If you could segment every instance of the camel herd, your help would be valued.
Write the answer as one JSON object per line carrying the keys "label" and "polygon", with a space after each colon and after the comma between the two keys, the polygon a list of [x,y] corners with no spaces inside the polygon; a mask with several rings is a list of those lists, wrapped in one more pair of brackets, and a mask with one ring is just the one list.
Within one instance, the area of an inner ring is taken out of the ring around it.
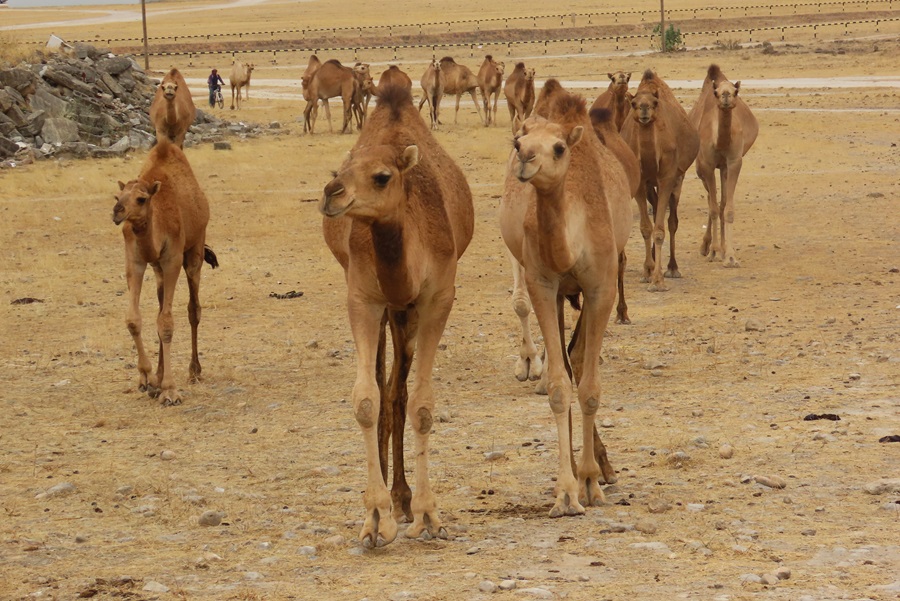
{"label": "camel herd", "polygon": [[[681,278],[675,256],[678,203],[685,174],[693,163],[709,195],[709,222],[699,251],[711,260],[721,258],[725,267],[738,267],[733,241],[734,193],[743,157],[757,138],[759,124],[740,96],[740,82],[730,82],[716,64],[709,67],[698,99],[688,115],[660,76],[648,68],[633,95],[628,89],[631,73],[609,73],[610,87],[588,108],[586,100],[550,78],[535,99],[533,70],[518,62],[503,86],[504,65],[487,55],[477,75],[448,57],[430,62],[420,81],[424,92],[416,110],[410,77],[394,65],[383,72],[376,86],[365,63],[349,67],[312,56],[301,81],[305,97],[304,130],[312,134],[320,103],[330,121],[327,99],[340,95],[344,105],[343,132],[357,122],[359,138],[324,190],[320,204],[325,242],[346,273],[348,315],[357,353],[357,374],[351,397],[355,417],[363,433],[368,475],[363,499],[366,515],[359,539],[366,548],[386,546],[396,538],[399,522],[408,521],[407,537],[446,537],[428,475],[429,437],[433,425],[435,401],[431,375],[437,349],[454,300],[457,263],[474,234],[473,200],[465,175],[431,132],[440,125],[439,104],[444,93],[458,96],[482,90],[484,115],[474,103],[485,126],[496,124],[497,97],[502,87],[508,101],[513,133],[499,215],[500,232],[508,250],[514,278],[513,307],[522,324],[522,341],[514,375],[520,380],[538,380],[537,391],[547,394],[557,428],[559,449],[553,517],[583,514],[586,506],[603,503],[601,484],[617,481],[594,422],[600,403],[600,348],[617,296],[616,321],[630,323],[624,296],[625,248],[632,226],[632,198],[638,203],[645,249],[643,276],[651,291],[665,290],[664,278]],[[200,270],[204,261],[217,266],[215,254],[204,244],[209,205],[180,147],[194,106],[183,101],[184,82],[175,68],[164,79],[150,109],[159,139],[137,179],[120,184],[112,219],[123,226],[129,298],[127,325],[137,347],[141,390],[161,395],[163,404],[180,403],[170,364],[173,290],[182,266],[187,274],[192,345],[191,379],[200,375],[197,345]],[[152,265],[157,278],[159,363],[154,375],[141,339],[140,292],[146,264]],[[408,417],[414,434],[415,490],[406,481],[403,456],[403,431]],[[583,416],[581,460],[575,463],[571,410],[574,396]],[[565,341],[565,301],[579,311],[570,342]],[[528,320],[533,310],[546,345],[542,355],[532,339]],[[670,249],[667,271],[661,269],[667,209]],[[387,331],[391,333],[393,364],[386,368]],[[418,112],[426,102],[430,107],[427,123]],[[366,111],[370,96],[378,99],[370,116]],[[720,170],[720,195],[717,199],[715,169]],[[410,370],[415,352],[419,353],[418,369]]]}

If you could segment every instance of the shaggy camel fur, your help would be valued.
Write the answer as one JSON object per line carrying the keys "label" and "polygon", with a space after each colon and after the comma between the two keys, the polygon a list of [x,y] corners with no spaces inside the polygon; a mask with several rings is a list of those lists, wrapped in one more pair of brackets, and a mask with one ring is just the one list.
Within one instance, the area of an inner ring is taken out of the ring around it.
{"label": "shaggy camel fur", "polygon": [[[600,504],[604,498],[599,482],[616,480],[593,422],[600,403],[600,355],[603,337],[615,299],[619,239],[628,237],[630,205],[627,176],[617,158],[589,131],[592,127],[583,99],[567,92],[553,78],[546,83],[532,114],[517,132],[509,161],[500,212],[501,235],[510,251],[524,268],[524,279],[546,346],[546,366],[550,406],[557,425],[559,452],[556,501],[549,516],[584,514],[583,504]],[[570,413],[573,377],[577,385],[577,394],[583,418],[583,451],[580,463],[574,467]],[[583,304],[567,357],[564,336],[564,298],[574,301],[582,294]]]}
{"label": "shaggy camel fur", "polygon": [[231,109],[234,110],[236,104],[238,111],[241,107],[241,88],[246,87],[246,98],[249,99],[249,91],[251,75],[255,67],[253,64],[245,64],[239,61],[235,61],[229,78],[232,96]]}
{"label": "shaggy camel fur", "polygon": [[[398,519],[413,519],[406,536],[448,536],[440,520],[428,475],[429,435],[434,423],[434,393],[432,389],[432,369],[437,348],[454,300],[457,262],[471,240],[474,224],[473,198],[461,170],[437,142],[413,106],[411,93],[403,87],[383,87],[375,107],[353,148],[332,181],[327,184],[319,207],[324,216],[323,232],[327,244],[345,271],[348,293],[348,314],[357,352],[357,377],[352,393],[353,410],[364,437],[368,475],[364,503],[367,515],[359,537],[364,547],[382,547],[395,539]],[[413,495],[405,479],[403,461],[403,427],[408,416],[415,436],[415,491]],[[385,384],[386,327],[390,325],[394,360],[390,380]],[[389,439],[393,439],[393,485],[389,494],[387,487]],[[407,381],[415,349],[420,355],[411,392],[407,393]]]}
{"label": "shaggy camel fur", "polygon": [[437,129],[439,124],[439,108],[441,99],[443,95],[445,83],[445,79],[441,69],[441,63],[436,60],[432,60],[421,78],[421,86],[423,90],[423,100],[427,101],[430,107],[429,114],[432,129]]}
{"label": "shaggy camel fur", "polygon": [[607,90],[600,94],[591,107],[591,110],[599,108],[606,108],[612,111],[616,128],[620,131],[625,120],[631,109],[630,102],[631,98],[628,92],[628,87],[631,75],[622,71],[618,71],[614,73],[607,73],[610,83]]}
{"label": "shaggy camel fur", "polygon": [[196,117],[196,109],[186,82],[178,69],[172,68],[165,76],[156,91],[149,110],[149,115],[156,131],[157,138],[165,138],[182,148],[186,134]]}
{"label": "shaggy camel fur", "polygon": [[[309,97],[304,112],[304,130],[312,134],[317,116],[317,100],[323,100],[327,105],[328,99],[340,96],[343,102],[343,122],[341,133],[351,133],[351,127],[354,92],[357,81],[352,68],[343,66],[337,59],[331,59],[322,64],[313,75],[309,84]],[[329,130],[333,133],[332,126],[329,113]]]}
{"label": "shaggy camel fur", "polygon": [[[484,60],[479,70],[477,77],[482,95],[484,106],[484,125],[489,126],[496,123],[496,119],[497,105],[501,89],[503,85],[503,77],[505,66],[503,62],[495,61],[491,55],[486,55]],[[491,111],[490,101],[493,96],[493,111]]]}
{"label": "shaggy camel fur", "polygon": [[[740,81],[731,83],[716,64],[709,67],[699,98],[689,114],[690,123],[698,130],[700,145],[696,166],[696,170],[707,191],[709,208],[708,223],[699,252],[713,262],[719,254],[725,267],[740,267],[735,255],[733,237],[734,207],[734,195],[744,156],[756,140],[759,130],[758,122],[743,99],[739,97]],[[721,200],[717,207],[715,169],[719,169],[721,184]]]}
{"label": "shaggy camel fur", "polygon": [[[172,310],[174,292],[182,266],[187,277],[189,290],[188,316],[191,327],[192,357],[190,364],[190,377],[193,382],[200,378],[201,370],[197,347],[197,333],[201,312],[199,293],[201,270],[204,260],[214,268],[219,266],[214,252],[204,244],[209,216],[208,203],[183,152],[162,136],[151,151],[138,178],[127,183],[118,182],[119,190],[113,212],[113,220],[116,225],[123,224],[129,304],[126,322],[138,352],[139,388],[153,395],[159,394],[164,405],[177,405],[182,401],[174,382],[170,348],[174,329]],[[160,341],[158,366],[155,374],[151,374],[152,365],[145,351],[141,333],[140,297],[145,269],[150,263],[156,277],[159,311],[157,319],[157,333]]]}
{"label": "shaggy camel fur", "polygon": [[407,74],[396,65],[392,65],[381,74],[376,90],[375,95],[379,96],[383,90],[393,87],[402,87],[411,93],[412,89],[412,81]]}
{"label": "shaggy camel fur", "polygon": [[[444,94],[449,96],[453,95],[456,96],[456,108],[454,118],[454,123],[458,122],[458,114],[461,96],[465,93],[469,93],[471,96],[480,120],[483,120],[477,99],[476,90],[479,84],[478,79],[472,71],[467,67],[456,63],[452,57],[445,57],[440,60],[440,67],[444,77]],[[425,101],[424,97],[419,104],[419,111]]]}
{"label": "shaggy camel fur", "polygon": [[534,78],[535,70],[526,68],[523,62],[518,62],[515,66],[513,71],[508,77],[504,86],[504,91],[507,101],[513,135],[525,119],[530,116],[533,109],[535,98]]}
{"label": "shaggy camel fur", "polygon": [[[644,74],[641,82],[631,102],[632,109],[622,128],[621,134],[639,160],[641,168],[641,181],[635,197],[641,216],[641,232],[645,242],[645,259],[642,282],[650,282],[649,291],[666,291],[662,269],[662,248],[666,232],[666,208],[669,208],[670,257],[665,277],[680,278],[675,253],[675,236],[678,226],[677,212],[684,175],[697,156],[699,145],[697,131],[691,126],[686,113],[670,89],[660,77],[648,69]],[[656,224],[650,221],[647,202],[652,205]]]}

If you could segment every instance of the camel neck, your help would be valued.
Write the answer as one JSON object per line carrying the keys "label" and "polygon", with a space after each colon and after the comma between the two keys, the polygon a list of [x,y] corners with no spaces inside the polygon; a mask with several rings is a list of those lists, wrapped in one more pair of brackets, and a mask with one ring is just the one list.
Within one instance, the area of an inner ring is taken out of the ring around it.
{"label": "camel neck", "polygon": [[417,294],[412,281],[410,259],[408,250],[409,246],[408,233],[402,221],[381,222],[377,221],[372,223],[370,227],[374,248],[376,273],[380,287],[387,300],[389,305],[404,308],[416,298]]}
{"label": "camel neck", "polygon": [[638,124],[639,157],[641,169],[641,176],[646,179],[656,179],[658,171],[658,158],[656,148],[656,127],[654,122],[646,125]]}
{"label": "camel neck", "polygon": [[719,115],[718,131],[716,143],[717,150],[724,151],[728,149],[731,145],[732,135],[732,119],[733,109],[726,109],[718,108]]}
{"label": "camel neck", "polygon": [[570,243],[567,226],[568,209],[564,192],[565,186],[565,177],[558,184],[551,188],[545,189],[537,189],[536,208],[539,231],[539,252],[542,262],[557,273],[563,273],[568,271],[573,267],[575,260]]}
{"label": "camel neck", "polygon": [[166,97],[166,119],[167,123],[171,124],[175,124],[177,121],[177,113],[175,105],[175,97],[170,98]]}

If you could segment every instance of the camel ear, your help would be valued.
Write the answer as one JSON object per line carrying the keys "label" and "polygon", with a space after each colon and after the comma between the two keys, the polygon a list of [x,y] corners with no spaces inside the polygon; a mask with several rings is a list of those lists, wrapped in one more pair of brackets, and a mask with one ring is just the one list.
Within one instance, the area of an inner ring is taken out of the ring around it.
{"label": "camel ear", "polygon": [[572,129],[567,138],[567,143],[570,148],[575,146],[582,138],[584,130],[583,126],[579,125]]}
{"label": "camel ear", "polygon": [[735,91],[735,96],[737,96],[740,90],[740,86],[741,82],[740,81],[736,81],[734,85]]}
{"label": "camel ear", "polygon": [[609,80],[614,81],[614,74],[610,72],[607,73],[608,79],[611,79]]}
{"label": "camel ear", "polygon": [[654,90],[652,94],[654,98],[658,99],[659,98],[659,94],[658,90]]}
{"label": "camel ear", "polygon": [[117,182],[121,192],[122,189],[123,190],[126,185],[126,184],[121,181],[119,181]]}
{"label": "camel ear", "polygon": [[398,162],[398,166],[401,173],[404,173],[418,163],[419,157],[419,148],[415,145],[410,145],[404,149]]}
{"label": "camel ear", "polygon": [[158,181],[154,181],[150,186],[148,190],[150,197],[154,196],[159,190],[161,186],[161,182]]}

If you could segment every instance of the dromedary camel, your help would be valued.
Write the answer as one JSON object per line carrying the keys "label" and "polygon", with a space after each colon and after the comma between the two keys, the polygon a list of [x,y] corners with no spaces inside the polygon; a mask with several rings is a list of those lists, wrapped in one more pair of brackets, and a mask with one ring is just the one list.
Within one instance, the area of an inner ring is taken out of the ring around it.
{"label": "dromedary camel", "polygon": [[[641,82],[631,102],[632,109],[622,128],[621,134],[638,159],[641,167],[641,181],[635,198],[641,214],[641,232],[645,242],[645,260],[642,281],[650,281],[649,291],[666,291],[662,269],[662,248],[666,232],[666,208],[669,208],[670,257],[665,276],[680,279],[675,253],[675,236],[678,225],[677,211],[684,175],[696,157],[700,145],[697,133],[688,120],[687,114],[664,81],[649,68],[644,74]],[[655,224],[650,221],[647,202],[653,206]]]}
{"label": "dromedary camel", "polygon": [[515,66],[513,71],[508,77],[504,86],[504,92],[507,102],[513,134],[525,119],[530,116],[535,100],[535,92],[534,83],[535,69],[526,69],[524,62],[518,62]]}
{"label": "dromedary camel", "polygon": [[382,90],[392,87],[401,87],[412,93],[412,81],[409,76],[396,65],[390,65],[381,75],[374,95],[379,96]]}
{"label": "dromedary camel", "polygon": [[[458,113],[462,94],[467,93],[471,95],[476,111],[479,115],[479,119],[483,121],[480,108],[477,100],[476,91],[478,87],[478,79],[472,71],[467,67],[456,63],[452,57],[445,57],[440,60],[440,67],[444,77],[444,94],[448,96],[456,96],[456,106],[454,118],[454,123],[458,123]],[[424,97],[419,104],[419,111],[425,101]]]}
{"label": "dromedary camel", "polygon": [[[584,513],[583,505],[603,502],[602,481],[615,481],[615,476],[593,422],[600,403],[600,356],[602,340],[616,296],[618,237],[627,238],[630,221],[624,213],[630,212],[628,179],[619,161],[590,131],[592,127],[584,99],[565,91],[553,78],[545,84],[532,114],[517,132],[509,161],[500,212],[501,235],[510,251],[524,267],[526,285],[545,343],[550,407],[555,418],[560,446],[556,501],[550,512],[551,517]],[[577,393],[583,419],[583,449],[580,464],[573,466],[570,414],[573,378],[577,385]],[[583,308],[576,324],[568,357],[564,339],[564,298],[574,302],[583,295]]]}
{"label": "dromedary camel", "polygon": [[186,134],[196,117],[196,109],[191,96],[190,91],[183,77],[177,68],[172,68],[164,77],[156,91],[148,113],[154,125],[158,139],[163,137],[183,148],[184,141]]}
{"label": "dromedary camel", "polygon": [[607,73],[610,83],[606,91],[599,95],[592,105],[591,109],[602,108],[606,108],[612,111],[617,130],[621,131],[622,126],[627,116],[631,110],[630,99],[628,88],[631,72],[616,71],[615,73]]}
{"label": "dromedary camel", "polygon": [[[337,59],[330,59],[324,63],[316,70],[309,83],[309,97],[304,112],[304,131],[312,134],[317,116],[317,101],[322,99],[326,104],[331,97],[341,97],[343,104],[343,122],[341,133],[351,133],[351,126],[354,92],[356,79],[352,68],[343,66]],[[333,132],[329,111],[327,115],[329,119],[329,130]]]}
{"label": "dromedary camel", "polygon": [[352,108],[353,114],[357,122],[358,129],[361,129],[366,118],[369,102],[374,94],[375,88],[371,75],[369,63],[358,63],[353,66],[354,82]]}
{"label": "dromedary camel", "polygon": [[[477,77],[482,95],[484,106],[484,125],[489,126],[496,123],[497,102],[498,104],[499,95],[503,85],[503,77],[505,66],[503,62],[495,61],[491,55],[486,55],[484,60],[479,70]],[[491,112],[491,98],[493,98],[493,109]]]}
{"label": "dromedary camel", "polygon": [[234,110],[236,105],[238,110],[241,108],[241,88],[246,86],[246,95],[249,99],[249,90],[251,75],[255,67],[252,63],[245,64],[240,61],[235,61],[229,78],[232,96],[231,109]]}
{"label": "dromedary camel", "polygon": [[[159,394],[164,405],[177,405],[182,401],[174,382],[170,348],[174,329],[172,307],[176,284],[183,265],[188,282],[189,293],[188,314],[191,327],[192,357],[190,364],[191,381],[199,379],[201,371],[197,347],[197,334],[201,311],[199,292],[201,269],[204,260],[214,268],[218,266],[216,255],[205,243],[206,229],[209,218],[208,203],[183,152],[162,136],[150,153],[137,179],[118,184],[120,190],[113,211],[113,220],[116,225],[123,224],[126,262],[126,277],[130,300],[126,322],[138,352],[139,388],[153,395]],[[157,374],[151,374],[152,366],[144,348],[141,332],[140,297],[145,269],[150,263],[156,278],[159,311],[157,319],[157,333],[160,341]]]}
{"label": "dromedary camel", "polygon": [[[437,142],[413,106],[411,92],[403,87],[382,87],[378,101],[359,138],[333,180],[326,185],[320,206],[325,240],[345,271],[348,293],[348,313],[358,356],[356,381],[352,393],[353,410],[364,437],[368,475],[364,503],[367,515],[359,537],[364,547],[382,547],[395,539],[398,519],[413,519],[405,534],[446,537],[428,477],[429,435],[434,423],[433,361],[454,299],[457,261],[471,240],[474,224],[473,198],[461,170]],[[403,429],[407,415],[415,436],[415,491],[412,495],[403,471]],[[386,327],[390,325],[394,362],[389,381],[385,383]],[[415,349],[420,355],[411,392],[407,395],[407,380]],[[387,485],[389,439],[393,439],[393,484],[390,494]]]}
{"label": "dromedary camel", "polygon": [[[698,130],[700,145],[696,166],[697,173],[707,190],[709,207],[708,222],[700,249],[701,254],[708,257],[710,261],[716,260],[718,253],[725,267],[740,267],[735,255],[733,233],[734,211],[734,195],[744,156],[756,140],[759,130],[758,122],[743,99],[739,97],[740,81],[731,83],[716,64],[712,64],[708,69],[699,98],[689,114],[690,123]],[[717,206],[715,169],[719,169],[721,184],[721,201]],[[719,223],[721,223],[721,241],[719,237]]]}
{"label": "dromedary camel", "polygon": [[423,90],[423,101],[427,101],[430,109],[429,113],[431,125],[431,129],[437,129],[439,124],[439,108],[445,85],[445,80],[443,72],[441,70],[441,63],[436,60],[432,60],[421,78],[421,86]]}

